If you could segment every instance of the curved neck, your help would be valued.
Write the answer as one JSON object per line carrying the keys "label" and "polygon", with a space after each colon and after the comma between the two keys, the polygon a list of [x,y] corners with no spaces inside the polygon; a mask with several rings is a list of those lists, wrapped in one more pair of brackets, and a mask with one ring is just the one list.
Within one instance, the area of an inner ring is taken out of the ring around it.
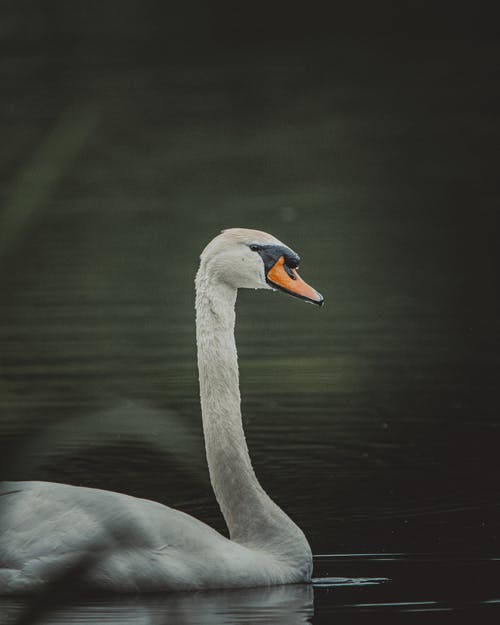
{"label": "curved neck", "polygon": [[302,532],[280,508],[272,501],[259,484],[252,467],[244,434],[241,416],[237,354],[234,335],[236,290],[223,283],[212,281],[201,266],[196,279],[196,318],[198,361],[201,404],[207,459],[213,489],[229,530],[231,539],[254,548],[264,548],[288,559],[310,557],[310,549]]}

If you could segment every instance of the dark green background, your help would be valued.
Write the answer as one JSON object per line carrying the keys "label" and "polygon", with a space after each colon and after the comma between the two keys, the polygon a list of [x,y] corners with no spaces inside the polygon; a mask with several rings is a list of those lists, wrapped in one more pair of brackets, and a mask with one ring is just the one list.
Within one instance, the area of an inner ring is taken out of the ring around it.
{"label": "dark green background", "polygon": [[268,230],[302,254],[302,275],[326,296],[322,311],[279,294],[244,292],[239,296],[237,333],[245,423],[255,468],[266,489],[297,520],[310,539],[314,553],[382,551],[499,553],[499,335],[498,260],[499,62],[496,23],[487,13],[439,3],[330,3],[329,10],[305,3],[274,5],[189,2],[178,7],[161,1],[123,2],[4,2],[0,11],[1,62],[0,365],[0,408],[3,473],[10,478],[58,480],[119,490],[177,506],[222,529],[222,521],[208,485],[202,447],[194,341],[193,282],[199,251],[223,227],[241,226]]}

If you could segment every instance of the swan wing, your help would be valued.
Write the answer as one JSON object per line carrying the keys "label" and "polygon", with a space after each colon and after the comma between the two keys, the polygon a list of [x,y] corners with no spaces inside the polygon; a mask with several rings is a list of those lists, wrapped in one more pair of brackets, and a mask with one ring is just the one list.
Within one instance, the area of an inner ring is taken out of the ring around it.
{"label": "swan wing", "polygon": [[2,484],[0,491],[0,594],[33,591],[68,570],[80,559],[91,556],[92,561],[85,575],[85,581],[96,588],[123,592],[181,590],[259,585],[276,582],[282,574],[279,565],[271,562],[269,556],[231,541],[194,517],[159,503],[109,491],[47,482],[11,482]]}

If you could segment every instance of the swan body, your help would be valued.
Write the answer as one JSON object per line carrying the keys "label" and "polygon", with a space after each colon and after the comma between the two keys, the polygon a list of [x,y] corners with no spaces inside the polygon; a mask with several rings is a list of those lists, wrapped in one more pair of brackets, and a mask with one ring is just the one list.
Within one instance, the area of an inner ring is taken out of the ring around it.
{"label": "swan body", "polygon": [[158,503],[114,492],[49,482],[4,482],[0,490],[0,594],[28,593],[38,590],[73,566],[78,560],[87,558],[88,563],[82,576],[82,583],[100,591],[141,592],[260,586],[310,581],[312,569],[311,551],[303,532],[264,492],[253,471],[242,426],[236,348],[234,339],[235,307],[237,288],[275,288],[318,304],[324,302],[321,296],[297,275],[298,256],[271,235],[256,230],[232,229],[223,232],[209,243],[202,254],[196,280],[196,324],[201,405],[206,452],[212,486],[229,530],[228,539],[194,517]]}

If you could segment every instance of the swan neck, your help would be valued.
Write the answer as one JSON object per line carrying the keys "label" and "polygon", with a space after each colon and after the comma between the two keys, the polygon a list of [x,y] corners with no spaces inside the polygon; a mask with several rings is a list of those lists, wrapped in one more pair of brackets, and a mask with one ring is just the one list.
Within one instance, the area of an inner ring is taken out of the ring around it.
{"label": "swan neck", "polygon": [[212,485],[218,502],[228,527],[231,539],[251,547],[264,548],[286,558],[307,563],[310,559],[310,549],[302,532],[280,508],[272,501],[259,484],[252,467],[242,425],[236,344],[234,335],[236,291],[226,284],[210,280],[201,267],[196,280],[197,345],[201,406],[207,458]]}

